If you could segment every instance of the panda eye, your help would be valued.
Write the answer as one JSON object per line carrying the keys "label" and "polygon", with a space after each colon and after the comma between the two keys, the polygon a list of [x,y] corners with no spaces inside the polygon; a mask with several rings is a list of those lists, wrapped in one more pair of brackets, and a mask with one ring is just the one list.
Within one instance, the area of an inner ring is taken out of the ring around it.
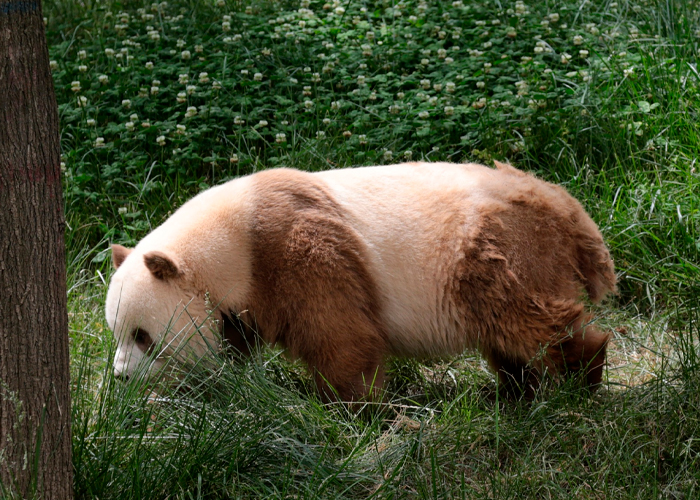
{"label": "panda eye", "polygon": [[144,330],[139,328],[133,331],[133,338],[140,350],[149,355],[153,345],[153,341],[149,334]]}

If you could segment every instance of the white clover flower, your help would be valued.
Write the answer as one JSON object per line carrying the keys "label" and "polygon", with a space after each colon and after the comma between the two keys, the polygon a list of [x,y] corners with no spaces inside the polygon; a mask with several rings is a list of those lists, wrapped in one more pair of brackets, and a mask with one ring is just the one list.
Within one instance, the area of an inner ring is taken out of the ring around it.
{"label": "white clover flower", "polygon": [[316,83],[322,82],[321,81],[321,77],[319,73],[313,73],[312,77],[312,81]]}
{"label": "white clover flower", "polygon": [[178,39],[176,43],[177,48],[179,48],[180,49],[185,47],[186,46],[186,42],[182,39]]}
{"label": "white clover flower", "polygon": [[454,107],[452,106],[447,106],[444,108],[444,112],[446,116],[452,116],[454,113]]}
{"label": "white clover flower", "polygon": [[234,119],[234,124],[237,125],[242,125],[246,122],[240,116],[236,116]]}
{"label": "white clover flower", "polygon": [[403,155],[404,160],[409,160],[412,158],[412,154],[413,154],[411,150],[407,150],[403,153],[402,157]]}
{"label": "white clover flower", "polygon": [[147,33],[150,39],[156,41],[160,40],[160,34],[158,31],[154,30],[152,30]]}
{"label": "white clover flower", "polygon": [[331,119],[329,118],[324,118],[322,121],[324,125],[330,125],[331,123]]}
{"label": "white clover flower", "polygon": [[124,99],[126,100],[122,100],[122,106],[128,109],[132,108],[131,107],[131,101],[128,99]]}
{"label": "white clover flower", "polygon": [[623,69],[623,75],[626,77],[632,76],[634,73],[634,67],[629,67],[631,68],[627,68]]}
{"label": "white clover flower", "polygon": [[532,57],[528,56],[522,56],[521,59],[521,63],[525,64],[530,62],[533,60]]}
{"label": "white clover flower", "polygon": [[162,135],[156,138],[156,140],[157,144],[160,146],[164,146],[166,142],[166,140],[165,136]]}
{"label": "white clover flower", "polygon": [[230,163],[234,164],[239,162],[239,159],[237,154],[232,154],[229,161],[230,161]]}
{"label": "white clover flower", "polygon": [[444,60],[445,64],[449,65],[453,63],[454,61],[455,60],[451,57],[446,57]]}
{"label": "white clover flower", "polygon": [[104,139],[103,137],[98,137],[95,139],[94,146],[96,148],[102,148],[105,146]]}
{"label": "white clover flower", "polygon": [[106,56],[109,57],[110,57],[114,56],[115,52],[114,49],[108,48],[107,47],[104,51]]}
{"label": "white clover flower", "polygon": [[418,115],[420,119],[425,119],[429,118],[429,112],[427,111],[421,111]]}
{"label": "white clover flower", "polygon": [[429,59],[425,58],[421,59],[421,65],[426,66],[430,64],[430,63]]}
{"label": "white clover flower", "polygon": [[401,109],[402,108],[398,105],[392,105],[390,106],[389,107],[389,112],[392,114],[396,114],[400,113]]}
{"label": "white clover flower", "polygon": [[222,25],[222,31],[225,32],[226,32],[230,31],[231,27],[230,23],[228,22],[223,22]]}
{"label": "white clover flower", "polygon": [[179,92],[176,98],[178,103],[185,103],[187,100],[187,96],[186,92]]}
{"label": "white clover flower", "polygon": [[149,89],[145,87],[141,87],[143,88],[140,88],[138,96],[144,98],[148,96]]}
{"label": "white clover flower", "polygon": [[310,109],[313,108],[314,102],[310,100],[306,100],[304,103],[304,105],[306,109]]}
{"label": "white clover flower", "polygon": [[189,50],[185,50],[181,52],[181,57],[183,60],[187,60],[191,59],[191,54]]}
{"label": "white clover flower", "polygon": [[79,65],[78,69],[79,69],[80,72],[86,72],[88,68],[86,65]]}
{"label": "white clover flower", "polygon": [[331,108],[332,110],[336,110],[340,109],[340,102],[338,101],[332,101],[331,104]]}
{"label": "white clover flower", "polygon": [[361,86],[365,85],[366,79],[367,78],[363,75],[358,75],[357,78],[357,84]]}
{"label": "white clover flower", "polygon": [[209,81],[208,73],[206,72],[200,72],[199,75],[198,79],[200,83],[208,83]]}
{"label": "white clover flower", "polygon": [[576,45],[580,45],[582,44],[584,40],[582,36],[580,35],[576,35],[573,39],[573,44]]}
{"label": "white clover flower", "polygon": [[57,70],[59,67],[59,66],[57,62],[58,61],[52,60],[50,62],[50,69],[53,71]]}
{"label": "white clover flower", "polygon": [[148,70],[152,70],[154,67],[154,63],[149,61],[145,63],[145,68]]}
{"label": "white clover flower", "polygon": [[562,53],[560,59],[562,64],[568,64],[572,58],[572,57],[570,54],[566,53]]}
{"label": "white clover flower", "polygon": [[103,74],[98,76],[98,81],[100,84],[104,84],[108,83],[109,79],[110,78],[106,75]]}
{"label": "white clover flower", "polygon": [[186,87],[186,91],[188,95],[192,95],[196,90],[197,87],[194,85],[187,85]]}
{"label": "white clover flower", "polygon": [[195,52],[198,53],[203,53],[204,49],[203,45],[195,45]]}
{"label": "white clover flower", "polygon": [[587,50],[581,50],[580,49],[579,54],[582,58],[587,58],[589,54],[589,51]]}
{"label": "white clover flower", "polygon": [[132,113],[130,116],[130,120],[133,122],[139,121],[138,120],[138,115],[136,113]]}
{"label": "white clover flower", "polygon": [[149,121],[145,121],[141,123],[141,126],[144,128],[149,128],[151,126]]}
{"label": "white clover flower", "polygon": [[80,50],[79,52],[78,50],[78,55],[79,59],[84,60],[87,58],[87,52],[84,50]]}
{"label": "white clover flower", "polygon": [[351,131],[347,130],[346,129],[343,133],[343,137],[347,139],[349,139],[353,135]]}
{"label": "white clover flower", "polygon": [[212,83],[212,88],[215,90],[219,90],[222,88],[222,84],[218,80],[214,80]]}
{"label": "white clover flower", "polygon": [[455,83],[451,82],[447,82],[445,85],[445,91],[448,93],[454,93],[456,89],[456,87]]}
{"label": "white clover flower", "polygon": [[250,72],[246,69],[243,69],[240,71],[241,75],[247,76],[249,73]]}
{"label": "white clover flower", "polygon": [[189,106],[186,111],[185,116],[186,118],[190,118],[195,116],[199,113],[198,112],[197,108],[193,106]]}
{"label": "white clover flower", "polygon": [[260,120],[257,126],[258,127],[266,127],[268,125],[268,121],[266,120]]}
{"label": "white clover flower", "polygon": [[216,0],[216,3],[217,7],[224,7],[225,5],[225,0]]}
{"label": "white clover flower", "polygon": [[256,81],[262,81],[263,77],[262,73],[258,73],[260,72],[256,73],[255,72],[253,79]]}
{"label": "white clover flower", "polygon": [[152,86],[150,89],[150,94],[153,95],[157,95],[159,92],[159,87],[157,86]]}
{"label": "white clover flower", "polygon": [[572,72],[568,72],[564,75],[569,78],[570,78],[574,77],[578,75],[578,72],[576,71],[570,71]]}
{"label": "white clover flower", "polygon": [[385,149],[383,153],[383,159],[386,161],[391,161],[393,158],[393,153],[391,150]]}
{"label": "white clover flower", "polygon": [[345,13],[345,9],[341,6],[339,6],[335,8],[334,12],[338,15],[342,15]]}
{"label": "white clover flower", "polygon": [[472,107],[476,109],[480,109],[486,106],[487,102],[486,98],[483,97],[473,103],[472,106]]}
{"label": "white clover flower", "polygon": [[421,81],[420,79],[420,84],[423,89],[429,89],[431,84],[429,79],[422,79]]}
{"label": "white clover flower", "polygon": [[186,130],[186,126],[181,124],[177,124],[179,125],[176,125],[176,130],[178,134],[184,134]]}
{"label": "white clover flower", "polygon": [[555,23],[559,21],[560,17],[561,16],[557,13],[552,13],[548,15],[549,21],[550,21]]}
{"label": "white clover flower", "polygon": [[90,126],[95,126],[96,122],[94,119],[87,119],[86,122],[87,125]]}
{"label": "white clover flower", "polygon": [[437,92],[441,92],[444,85],[437,83],[433,85],[433,89]]}
{"label": "white clover flower", "polygon": [[131,131],[133,130],[135,125],[133,121],[129,121],[125,123],[125,127],[127,131]]}
{"label": "white clover flower", "polygon": [[277,143],[283,143],[287,142],[286,135],[285,133],[277,133],[275,137],[277,138],[275,139]]}
{"label": "white clover flower", "polygon": [[222,20],[224,22],[229,22],[229,24],[232,20],[232,17],[229,15],[223,15]]}
{"label": "white clover flower", "polygon": [[321,139],[325,138],[325,132],[323,131],[317,131],[316,133],[316,137],[317,139]]}
{"label": "white clover flower", "polygon": [[367,143],[367,136],[364,134],[360,134],[362,135],[358,135],[358,138],[360,145],[366,145]]}
{"label": "white clover flower", "polygon": [[493,45],[494,44],[490,41],[488,41],[483,43],[483,48],[488,49],[492,47]]}
{"label": "white clover flower", "polygon": [[372,101],[376,101],[377,97],[376,92],[371,92],[369,96],[367,97]]}

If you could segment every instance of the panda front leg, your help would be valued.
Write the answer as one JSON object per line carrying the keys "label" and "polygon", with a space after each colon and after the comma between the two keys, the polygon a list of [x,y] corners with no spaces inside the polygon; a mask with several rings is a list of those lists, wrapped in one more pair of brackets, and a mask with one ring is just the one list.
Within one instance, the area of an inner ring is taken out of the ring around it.
{"label": "panda front leg", "polygon": [[380,330],[367,318],[351,316],[339,324],[324,325],[322,321],[298,330],[286,347],[293,356],[298,356],[306,363],[313,375],[319,392],[322,398],[327,401],[357,402],[371,400],[380,400],[384,382],[384,361],[386,354],[386,342]]}

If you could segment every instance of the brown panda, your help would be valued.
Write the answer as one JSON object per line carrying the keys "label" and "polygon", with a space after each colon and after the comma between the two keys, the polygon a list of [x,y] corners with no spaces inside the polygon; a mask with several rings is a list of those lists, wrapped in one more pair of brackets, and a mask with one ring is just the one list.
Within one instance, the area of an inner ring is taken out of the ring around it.
{"label": "brown panda", "polygon": [[[334,170],[310,173],[289,169],[267,170],[214,187],[194,197],[132,249],[113,245],[114,272],[107,295],[106,316],[119,344],[113,369],[117,375],[128,375],[157,342],[162,346],[150,367],[156,370],[182,341],[195,356],[205,355],[208,343],[216,346],[217,328],[239,351],[258,339],[279,346],[308,365],[323,396],[330,399],[359,400],[382,388],[384,359],[390,356],[425,358],[450,356],[472,348],[481,352],[507,390],[531,395],[544,371],[556,374],[580,373],[589,386],[600,384],[609,336],[590,325],[583,303],[585,293],[595,303],[616,287],[613,263],[596,224],[565,190],[498,162],[495,170],[477,164],[409,163],[397,165]],[[242,331],[221,327],[239,315],[252,329]]]}

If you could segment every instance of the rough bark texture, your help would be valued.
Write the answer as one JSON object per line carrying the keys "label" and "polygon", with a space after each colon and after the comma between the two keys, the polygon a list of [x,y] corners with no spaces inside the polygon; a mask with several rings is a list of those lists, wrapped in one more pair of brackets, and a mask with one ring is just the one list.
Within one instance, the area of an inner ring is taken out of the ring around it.
{"label": "rough bark texture", "polygon": [[63,205],[60,178],[60,161],[57,105],[50,70],[40,2],[33,0],[0,0],[0,480],[5,494],[11,491],[19,498],[72,499],[72,476],[70,430],[70,407]]}

